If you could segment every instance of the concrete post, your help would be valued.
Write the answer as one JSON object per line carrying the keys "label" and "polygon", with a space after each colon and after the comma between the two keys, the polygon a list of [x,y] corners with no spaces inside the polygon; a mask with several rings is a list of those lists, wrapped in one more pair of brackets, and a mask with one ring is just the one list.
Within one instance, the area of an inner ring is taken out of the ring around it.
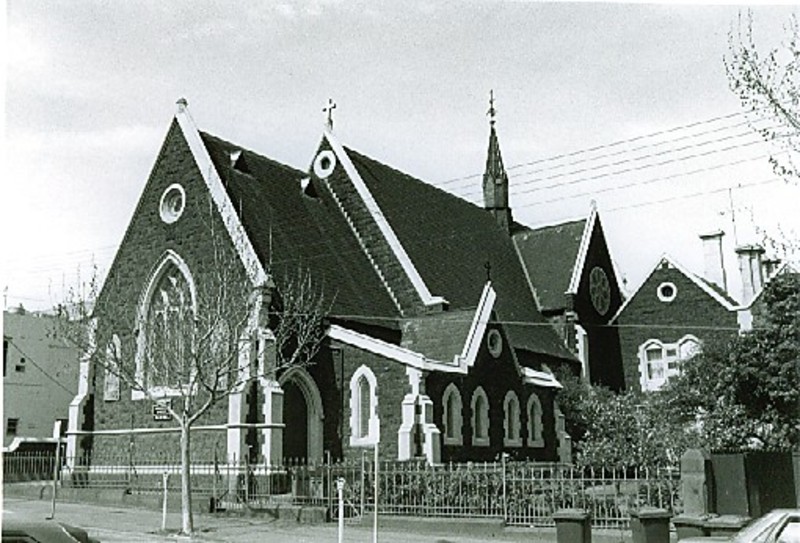
{"label": "concrete post", "polygon": [[591,516],[589,512],[577,509],[564,509],[556,512],[553,516],[556,525],[557,537],[557,543],[591,543]]}
{"label": "concrete post", "polygon": [[714,502],[713,495],[714,491],[710,456],[707,451],[696,449],[688,449],[681,458],[681,494],[683,498],[684,506],[683,513],[673,519],[677,534],[679,540],[691,537],[697,537],[709,535],[704,524],[714,510]]}
{"label": "concrete post", "polygon": [[631,511],[631,525],[632,539],[633,543],[670,543],[670,533],[669,526],[671,515],[669,512],[663,509],[649,508],[644,508],[637,511]]}

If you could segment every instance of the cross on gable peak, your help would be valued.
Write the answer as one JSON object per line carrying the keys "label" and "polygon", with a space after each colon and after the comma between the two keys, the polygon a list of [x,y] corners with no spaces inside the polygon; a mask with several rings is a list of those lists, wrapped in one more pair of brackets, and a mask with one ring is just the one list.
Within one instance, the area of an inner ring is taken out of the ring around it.
{"label": "cross on gable peak", "polygon": [[328,131],[333,131],[333,111],[336,107],[336,103],[334,102],[332,98],[329,98],[327,104],[322,111],[326,114],[325,126]]}

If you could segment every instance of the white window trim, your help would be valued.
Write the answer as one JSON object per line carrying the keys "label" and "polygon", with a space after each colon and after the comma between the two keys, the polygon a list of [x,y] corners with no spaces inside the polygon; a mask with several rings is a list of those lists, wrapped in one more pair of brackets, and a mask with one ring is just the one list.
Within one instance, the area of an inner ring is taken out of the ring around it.
{"label": "white window trim", "polygon": [[[371,446],[375,445],[379,439],[379,433],[380,423],[378,415],[378,399],[377,395],[378,387],[377,379],[371,369],[364,364],[355,371],[350,380],[350,426],[351,430],[350,441],[350,446],[356,447]],[[370,399],[369,404],[369,409],[370,415],[368,423],[368,432],[367,436],[359,437],[360,396],[359,381],[362,377],[366,378],[369,388]]]}
{"label": "white window trim", "polygon": [[[146,346],[146,324],[149,308],[155,288],[165,271],[170,265],[174,265],[183,275],[190,291],[192,308],[193,312],[197,314],[197,296],[195,282],[187,264],[176,252],[170,249],[165,252],[158,264],[150,274],[147,285],[140,298],[137,315],[137,335],[136,340],[137,346],[135,360],[135,383],[146,386],[145,364]],[[194,391],[189,390],[188,383],[179,389],[170,387],[158,386],[148,387],[147,392],[132,387],[131,400],[142,400],[149,397],[155,399],[181,396],[196,393],[196,386]]]}
{"label": "white window trim", "polygon": [[[472,442],[472,446],[490,446],[490,427],[489,404],[488,397],[482,386],[478,386],[473,393],[471,403]],[[481,417],[484,421],[484,425],[486,432],[486,436],[479,436],[476,434],[478,417]],[[483,398],[485,408],[481,413],[477,413],[476,406],[479,397]]]}
{"label": "white window trim", "polygon": [[540,448],[544,447],[543,430],[543,412],[540,399],[536,393],[531,393],[527,403],[526,410],[528,417],[528,446],[533,447]]}
{"label": "white window trim", "polygon": [[[462,433],[463,421],[463,403],[460,391],[454,383],[450,383],[445,389],[443,396],[443,407],[442,428],[444,428],[443,439],[445,445],[463,445],[463,437]],[[455,423],[452,436],[448,436],[448,422],[449,418],[448,405],[451,396],[455,398],[455,403],[457,408],[453,418]]]}
{"label": "white window trim", "polygon": [[[657,297],[660,301],[668,303],[673,301],[676,297],[678,292],[676,285],[672,282],[667,281],[659,284],[656,290]],[[672,289],[672,295],[670,296],[664,295],[662,292],[662,288],[669,287]]]}
{"label": "white window trim", "polygon": [[[504,401],[504,446],[509,447],[521,447],[523,443],[521,435],[521,422],[520,403],[517,395],[513,390],[509,390],[506,395]],[[510,421],[509,416],[512,402],[516,404],[516,421]],[[509,422],[516,423],[516,436],[512,436],[511,433],[512,428],[510,427]]]}
{"label": "white window trim", "polygon": [[[668,382],[670,378],[679,374],[681,365],[683,361],[689,359],[681,357],[681,346],[689,342],[693,342],[697,345],[697,349],[694,353],[699,352],[702,347],[702,343],[695,335],[687,334],[674,343],[665,343],[658,339],[654,338],[649,339],[641,344],[638,351],[639,365],[640,384],[642,391],[655,391],[660,389]],[[661,364],[664,364],[663,373],[664,377],[661,379],[650,379],[648,376],[648,368],[647,351],[656,346],[660,348],[662,352]],[[678,369],[670,370],[668,366],[669,362],[677,362]],[[674,350],[676,354],[673,358],[665,355],[668,350]]]}

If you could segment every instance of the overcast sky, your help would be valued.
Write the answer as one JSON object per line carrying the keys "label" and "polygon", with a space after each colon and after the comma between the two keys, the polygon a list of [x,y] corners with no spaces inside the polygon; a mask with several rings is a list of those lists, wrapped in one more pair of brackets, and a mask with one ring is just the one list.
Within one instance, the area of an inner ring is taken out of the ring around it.
{"label": "overcast sky", "polygon": [[[335,132],[346,145],[477,203],[488,138],[488,90],[495,89],[501,151],[510,174],[514,218],[533,227],[585,216],[596,199],[617,266],[632,291],[665,251],[700,274],[703,258],[697,234],[720,226],[726,233],[729,277],[735,276],[730,202],[732,196],[738,242],[755,241],[754,223],[770,230],[800,231],[797,208],[800,188],[775,180],[765,158],[770,149],[749,132],[737,100],[729,90],[722,59],[727,50],[727,34],[741,6],[536,3],[163,1],[8,1],[4,166],[0,214],[2,239],[2,287],[7,287],[8,307],[46,308],[59,301],[61,284],[74,282],[79,265],[85,270],[93,259],[105,271],[121,240],[175,110],[175,100],[184,96],[199,128],[290,165],[306,170],[324,128],[322,108],[330,96],[336,101]],[[774,46],[794,6],[754,7],[756,41]]]}

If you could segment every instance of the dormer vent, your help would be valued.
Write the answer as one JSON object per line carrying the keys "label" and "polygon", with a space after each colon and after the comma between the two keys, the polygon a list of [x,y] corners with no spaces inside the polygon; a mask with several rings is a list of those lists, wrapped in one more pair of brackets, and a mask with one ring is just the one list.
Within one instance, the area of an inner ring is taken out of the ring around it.
{"label": "dormer vent", "polygon": [[312,198],[317,198],[318,194],[314,185],[311,181],[311,177],[305,177],[300,180],[301,188],[302,195]]}
{"label": "dormer vent", "polygon": [[244,154],[241,149],[231,150],[229,155],[230,157],[230,164],[232,168],[242,173],[246,174],[251,175],[251,172],[246,162]]}

